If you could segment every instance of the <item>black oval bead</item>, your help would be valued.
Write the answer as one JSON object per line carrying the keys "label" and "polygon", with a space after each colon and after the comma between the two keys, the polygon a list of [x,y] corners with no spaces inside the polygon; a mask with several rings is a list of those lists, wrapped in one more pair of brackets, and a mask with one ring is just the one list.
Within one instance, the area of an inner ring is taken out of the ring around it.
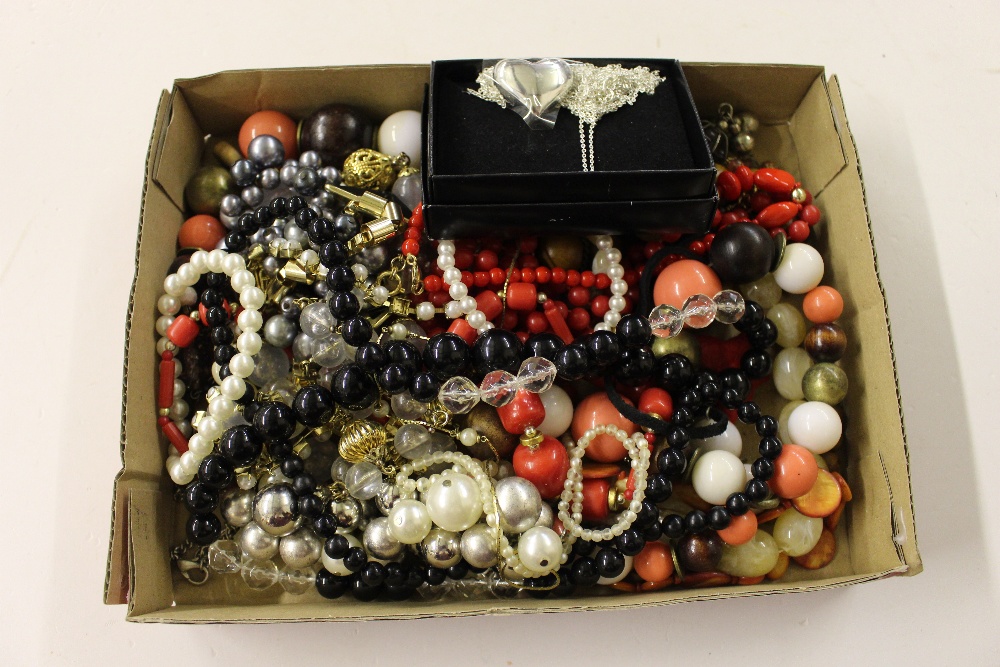
{"label": "black oval bead", "polygon": [[741,492],[731,494],[726,500],[726,507],[732,516],[740,516],[749,511],[750,505],[749,500],[745,494]]}
{"label": "black oval bead", "polygon": [[407,390],[412,377],[412,369],[399,363],[390,363],[381,370],[378,377],[379,383],[384,390],[389,393],[395,395]]}
{"label": "black oval bead", "polygon": [[684,454],[680,449],[672,447],[668,447],[661,450],[657,456],[656,461],[659,473],[663,475],[669,480],[679,480],[683,475],[687,465],[687,460]]}
{"label": "black oval bead", "polygon": [[236,231],[230,231],[225,237],[225,241],[226,247],[229,252],[239,252],[245,249],[249,244],[246,236]]}
{"label": "black oval bead", "polygon": [[317,217],[317,213],[310,208],[302,208],[295,212],[294,218],[296,225],[302,228],[305,228],[311,220],[315,220]]}
{"label": "black oval bead", "polygon": [[288,214],[288,200],[283,197],[277,197],[271,201],[269,208],[276,219],[286,217]]}
{"label": "black oval bead", "polygon": [[354,347],[358,347],[366,343],[370,342],[373,334],[373,328],[370,322],[366,318],[358,316],[350,318],[343,322],[341,332],[345,342]]}
{"label": "black oval bead", "polygon": [[659,522],[659,513],[655,504],[650,499],[646,498],[642,502],[640,511],[637,513],[637,517],[634,522],[636,526],[643,528]]}
{"label": "black oval bead", "polygon": [[198,472],[198,479],[203,483],[215,489],[223,489],[231,485],[234,479],[234,470],[232,465],[224,458],[221,455],[212,453],[205,457],[200,464]]}
{"label": "black oval bead", "polygon": [[372,561],[366,564],[360,571],[359,577],[367,586],[378,586],[384,583],[386,576],[386,568],[380,562]]}
{"label": "black oval bead", "polygon": [[328,539],[337,535],[337,530],[339,526],[334,516],[328,512],[324,512],[319,516],[314,519],[312,524],[314,532],[321,538]]}
{"label": "black oval bead", "polygon": [[359,578],[355,578],[351,584],[351,593],[356,600],[363,602],[368,602],[372,601],[380,595],[382,591],[382,586],[369,586]]}
{"label": "black oval bead", "polygon": [[210,336],[212,344],[218,346],[231,344],[234,339],[234,333],[228,326],[222,325],[224,326],[216,326],[211,329]]}
{"label": "black oval bead", "polygon": [[444,583],[447,577],[447,572],[445,569],[432,566],[427,566],[423,574],[424,581],[429,585],[434,586]]}
{"label": "black oval bead", "polygon": [[293,407],[299,421],[306,426],[314,428],[326,424],[331,418],[336,407],[332,393],[324,387],[318,384],[303,387],[296,395],[293,401]]}
{"label": "black oval bead", "polygon": [[741,367],[746,374],[753,379],[757,379],[765,377],[771,372],[772,364],[771,356],[764,350],[751,349],[744,353],[741,360]]}
{"label": "black oval bead", "polygon": [[453,580],[460,580],[465,578],[468,574],[470,570],[469,565],[464,561],[459,561],[458,563],[447,568],[447,577]]}
{"label": "black oval bead", "polygon": [[726,508],[721,506],[713,506],[708,513],[708,524],[710,528],[717,531],[726,529],[730,524],[732,519]]}
{"label": "black oval bead", "polygon": [[338,403],[350,410],[363,410],[374,404],[379,395],[378,388],[374,380],[356,364],[346,364],[336,373],[331,384],[331,392]]}
{"label": "black oval bead", "polygon": [[205,315],[207,325],[213,327],[226,325],[228,321],[228,312],[221,306],[214,306],[208,309],[207,307]]}
{"label": "black oval bead", "polygon": [[407,583],[408,577],[408,572],[406,568],[399,563],[394,562],[390,562],[385,565],[384,582],[386,586],[403,586]]}
{"label": "black oval bead", "polygon": [[324,503],[319,497],[314,494],[308,494],[298,498],[296,504],[298,512],[303,516],[310,519],[314,519],[318,517],[322,514],[324,507]]}
{"label": "black oval bead", "polygon": [[343,596],[347,592],[351,585],[352,581],[351,577],[338,576],[324,569],[320,569],[316,574],[315,585],[318,592],[321,596],[327,599],[337,599]]}
{"label": "black oval bead", "polygon": [[329,269],[345,264],[349,258],[349,254],[346,245],[339,241],[329,241],[320,247],[319,256],[321,264]]}
{"label": "black oval bead", "polygon": [[425,366],[441,379],[448,379],[462,373],[468,365],[470,356],[470,349],[464,339],[453,333],[443,333],[431,337],[424,349],[422,356]]}
{"label": "black oval bead", "polygon": [[699,386],[699,390],[701,401],[703,405],[712,405],[717,401],[721,393],[721,389],[718,384],[711,382],[707,382]]}
{"label": "black oval bead", "polygon": [[375,343],[366,343],[358,346],[355,357],[356,364],[367,373],[377,373],[387,362],[387,358],[382,347]]}
{"label": "black oval bead", "polygon": [[661,529],[664,535],[671,539],[677,539],[683,536],[684,532],[684,521],[683,517],[677,514],[667,514],[661,521]]}
{"label": "black oval bead", "polygon": [[719,376],[719,381],[723,389],[731,389],[736,391],[743,397],[750,391],[750,384],[749,380],[744,373],[736,369],[727,369]]}
{"label": "black oval bead", "polygon": [[222,434],[218,446],[219,453],[236,466],[244,466],[249,464],[261,454],[263,446],[263,440],[256,429],[248,425],[240,425],[229,428]]}
{"label": "black oval bead", "polygon": [[570,578],[575,585],[584,586],[592,586],[596,584],[600,578],[594,559],[589,557],[582,557],[573,562],[570,573]]}
{"label": "black oval bead", "polygon": [[223,305],[223,298],[219,290],[212,288],[207,288],[202,291],[199,299],[200,303],[207,308]]}
{"label": "black oval bead", "polygon": [[647,486],[645,492],[645,498],[654,503],[662,503],[669,499],[672,494],[672,484],[665,474],[660,473],[650,475],[647,480]]}
{"label": "black oval bead", "polygon": [[326,281],[329,288],[336,292],[349,292],[354,288],[355,282],[355,275],[352,269],[344,264],[330,268],[327,274]]}
{"label": "black oval bead", "polygon": [[618,336],[611,332],[602,330],[594,332],[585,339],[585,345],[591,357],[598,367],[605,367],[618,361],[622,351]]}
{"label": "black oval bead", "polygon": [[410,384],[410,394],[418,401],[428,402],[437,397],[440,389],[441,383],[436,376],[429,372],[422,372],[414,376]]}
{"label": "black oval bead", "polygon": [[708,528],[708,516],[704,511],[696,509],[687,513],[684,518],[684,526],[685,532],[692,534],[702,532]]}
{"label": "black oval bead", "polygon": [[248,212],[241,215],[237,218],[234,230],[239,233],[246,236],[250,236],[257,232],[260,228],[257,218],[253,213]]}
{"label": "black oval bead", "polygon": [[766,459],[773,461],[779,457],[783,448],[779,439],[775,437],[768,437],[761,439],[758,449],[761,456]]}
{"label": "black oval bead", "polygon": [[626,556],[635,556],[645,547],[646,541],[639,531],[633,528],[629,528],[622,532],[615,540],[616,547]]}
{"label": "black oval bead", "polygon": [[744,396],[734,389],[725,389],[722,394],[721,401],[724,407],[728,409],[736,409],[743,400]]}
{"label": "black oval bead", "polygon": [[735,223],[724,227],[717,232],[709,250],[709,256],[712,268],[724,284],[740,284],[752,282],[761,278],[769,272],[774,259],[774,243],[769,233],[762,226],[752,223]]}
{"label": "black oval bead", "polygon": [[624,570],[626,563],[624,555],[616,549],[611,547],[602,547],[597,553],[594,559],[595,566],[599,575],[605,578],[613,578],[621,575]]}
{"label": "black oval bead", "polygon": [[521,361],[522,344],[515,333],[501,329],[490,329],[479,336],[473,348],[473,363],[478,374],[485,374],[497,370],[505,370],[512,373],[516,373]]}
{"label": "black oval bead", "polygon": [[342,214],[334,218],[333,226],[336,239],[345,243],[349,241],[352,237],[356,235],[359,230],[359,226],[356,218],[350,215]]}
{"label": "black oval bead", "polygon": [[221,367],[225,367],[237,352],[233,347],[226,345],[220,345],[215,348],[213,352],[213,360]]}
{"label": "black oval bead", "polygon": [[305,228],[307,232],[310,242],[318,246],[335,239],[335,229],[332,221],[324,217],[317,217],[316,219],[310,220]]}
{"label": "black oval bead", "polygon": [[205,280],[208,287],[219,290],[226,289],[229,285],[229,278],[224,273],[218,272],[210,272],[205,276]]}
{"label": "black oval bead", "polygon": [[324,553],[331,559],[337,560],[342,559],[346,556],[351,548],[350,542],[342,535],[336,534],[326,540],[324,544]]}
{"label": "black oval bead", "polygon": [[678,426],[687,428],[693,425],[695,421],[695,414],[688,407],[676,407],[673,414],[672,421]]}
{"label": "black oval bead", "polygon": [[303,197],[295,195],[287,200],[287,209],[289,214],[294,214],[306,207],[306,203]]}
{"label": "black oval bead", "polygon": [[302,472],[294,477],[292,481],[292,489],[296,496],[306,496],[312,494],[316,489],[316,482],[314,477],[310,473]]}
{"label": "black oval bead", "polygon": [[664,388],[671,392],[679,392],[691,385],[694,380],[694,372],[691,360],[680,354],[672,353],[663,357],[660,362],[659,375],[660,382]]}
{"label": "black oval bead", "polygon": [[398,340],[389,341],[385,346],[385,351],[389,362],[398,364],[410,370],[411,372],[416,370],[419,366],[421,359],[420,353],[414,345],[406,341]]}
{"label": "black oval bead", "polygon": [[207,545],[217,540],[221,533],[222,527],[221,521],[213,514],[207,513],[203,514],[194,514],[189,517],[186,526],[186,531],[188,539],[194,543],[200,545]]}
{"label": "black oval bead", "polygon": [[295,409],[279,401],[268,401],[263,403],[254,415],[253,420],[254,427],[266,442],[286,441],[293,433],[297,423]]}
{"label": "black oval bead", "polygon": [[652,335],[652,329],[648,319],[638,314],[629,314],[622,317],[616,327],[616,333],[623,346],[627,348],[642,347],[647,346],[651,343]]}
{"label": "black oval bead", "polygon": [[680,449],[687,445],[690,441],[690,434],[686,428],[675,425],[671,425],[667,430],[665,437],[667,443],[674,448]]}
{"label": "black oval bead", "polygon": [[744,493],[751,502],[760,502],[766,499],[769,494],[769,488],[765,481],[757,479],[751,479],[746,485]]}
{"label": "black oval bead", "polygon": [[360,305],[356,297],[352,292],[345,291],[332,293],[328,302],[332,314],[340,321],[356,316],[360,311]]}
{"label": "black oval bead", "polygon": [[190,511],[195,514],[200,514],[212,512],[218,506],[219,500],[219,495],[218,490],[207,484],[200,481],[189,483],[184,492],[184,500],[185,504]]}
{"label": "black oval bead", "polygon": [[778,431],[778,423],[777,419],[770,415],[763,415],[756,420],[755,428],[757,433],[762,437],[773,437],[777,435]]}
{"label": "black oval bead", "polygon": [[688,408],[695,412],[697,412],[702,404],[702,398],[700,393],[697,389],[693,387],[687,390],[682,391],[676,400],[676,404],[680,407]]}
{"label": "black oval bead", "polygon": [[581,343],[576,342],[561,348],[554,358],[559,378],[568,381],[578,380],[589,374],[590,364],[586,347]]}
{"label": "black oval bead", "polygon": [[658,521],[650,525],[640,529],[641,534],[647,543],[659,540],[662,535],[662,530]]}
{"label": "black oval bead", "polygon": [[564,347],[564,343],[561,338],[551,333],[541,333],[529,337],[525,344],[524,354],[525,358],[535,356],[546,358],[554,363],[557,353]]}

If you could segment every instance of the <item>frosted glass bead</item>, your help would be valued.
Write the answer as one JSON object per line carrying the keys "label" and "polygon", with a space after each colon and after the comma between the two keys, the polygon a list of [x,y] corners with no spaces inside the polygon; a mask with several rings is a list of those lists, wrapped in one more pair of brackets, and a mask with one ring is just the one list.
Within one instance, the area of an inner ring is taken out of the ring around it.
{"label": "frosted glass bead", "polygon": [[423,417],[429,408],[429,404],[413,398],[409,391],[405,391],[395,395],[390,399],[390,403],[393,414],[402,419],[419,419]]}
{"label": "frosted glass bead", "polygon": [[439,391],[438,399],[447,410],[454,414],[463,414],[469,412],[480,400],[479,388],[469,379],[463,376],[455,376],[444,383]]}
{"label": "frosted glass bead", "polygon": [[472,478],[465,474],[456,473],[441,476],[433,482],[423,498],[432,522],[446,531],[461,532],[476,524],[482,515],[483,509],[479,486]]}
{"label": "frosted glass bead", "polygon": [[787,400],[803,399],[804,395],[802,388],[802,379],[813,363],[807,352],[800,348],[786,348],[776,355],[773,368],[773,380],[778,393]]}
{"label": "frosted glass bead", "polygon": [[390,532],[395,539],[403,544],[417,544],[425,538],[432,528],[432,521],[424,503],[411,499],[402,499],[395,504],[388,515]]}
{"label": "frosted glass bead", "polygon": [[546,391],[552,386],[557,374],[557,368],[553,362],[543,357],[536,356],[526,359],[521,365],[518,372],[518,378],[521,384],[521,388],[534,393],[541,393]]}
{"label": "frosted glass bead", "polygon": [[713,450],[705,453],[696,460],[691,479],[695,491],[706,502],[716,505],[724,505],[729,495],[741,490],[745,484],[745,474],[742,461],[735,455],[729,452],[720,450]]}
{"label": "frosted glass bead", "polygon": [[803,400],[794,400],[786,403],[779,414],[778,420],[779,432],[779,436],[782,442],[793,442],[788,431],[788,420],[793,410],[806,402]]}
{"label": "frosted glass bead", "polygon": [[562,553],[562,542],[558,534],[550,528],[541,526],[535,526],[524,532],[518,540],[518,555],[523,565],[533,572],[542,573],[547,573],[558,567]]}
{"label": "frosted glass bead", "polygon": [[778,333],[777,340],[778,345],[783,348],[799,347],[803,342],[808,328],[805,319],[798,308],[788,303],[779,303],[767,311],[767,317],[775,324]]}
{"label": "frosted glass bead", "polygon": [[810,245],[803,243],[793,243],[786,246],[781,262],[773,274],[776,282],[784,291],[794,294],[803,294],[818,286],[824,275],[824,262],[819,252]]}
{"label": "frosted glass bead", "polygon": [[782,290],[775,280],[773,274],[769,273],[757,280],[740,286],[740,291],[744,294],[745,298],[757,302],[763,309],[769,309],[779,302],[782,296]]}
{"label": "frosted glass bead", "polygon": [[734,423],[728,422],[725,431],[718,435],[710,438],[698,440],[694,440],[695,446],[701,448],[703,452],[716,451],[725,451],[738,457],[741,455],[743,446],[741,434]]}
{"label": "frosted glass bead", "polygon": [[343,363],[347,357],[347,353],[346,344],[343,339],[339,334],[336,334],[322,338],[312,340],[311,360],[320,366],[326,368],[333,368]]}
{"label": "frosted glass bead", "polygon": [[479,387],[480,398],[486,403],[495,407],[500,407],[512,402],[518,388],[518,378],[506,371],[497,371],[487,373]]}
{"label": "frosted glass bead", "polygon": [[258,386],[268,384],[280,378],[286,377],[290,371],[290,362],[284,351],[268,344],[264,344],[254,358],[255,366],[249,381]]}
{"label": "frosted glass bead", "polygon": [[334,331],[336,321],[328,305],[324,302],[320,301],[308,305],[303,308],[299,320],[299,326],[303,332],[314,338],[322,338],[331,335]]}
{"label": "frosted glass bead", "polygon": [[837,445],[842,435],[842,421],[836,410],[825,402],[811,401],[800,405],[791,412],[788,419],[788,427],[789,441],[804,447],[815,454],[822,454],[827,452]]}
{"label": "frosted glass bead", "polygon": [[378,468],[370,462],[363,461],[353,465],[345,474],[344,481],[348,491],[352,496],[361,500],[368,500],[376,496],[382,484],[382,475]]}
{"label": "frosted glass bead", "polygon": [[677,336],[682,331],[685,319],[683,313],[678,309],[668,304],[662,304],[653,309],[649,318],[649,322],[655,336],[666,338]]}
{"label": "frosted glass bead", "polygon": [[779,555],[779,550],[774,538],[763,530],[758,530],[748,542],[735,546],[723,545],[719,568],[724,573],[739,577],[757,577],[765,575],[773,569],[777,563]]}
{"label": "frosted glass bead", "polygon": [[715,319],[717,307],[715,301],[707,295],[701,294],[695,294],[688,297],[684,302],[682,312],[686,324],[692,328],[699,329],[709,326]]}
{"label": "frosted glass bead", "polygon": [[429,455],[432,451],[431,435],[428,429],[418,424],[404,424],[397,431],[394,437],[394,446],[397,452],[406,459],[413,460]]}
{"label": "frosted glass bead", "polygon": [[745,311],[745,302],[742,296],[737,291],[731,290],[723,290],[714,296],[713,300],[716,306],[716,312],[715,319],[725,324],[732,324],[738,321],[743,315]]}
{"label": "frosted glass bead", "polygon": [[773,529],[773,537],[778,547],[790,556],[801,556],[812,550],[819,541],[823,527],[823,519],[810,517],[801,514],[794,509],[788,508],[775,521]]}

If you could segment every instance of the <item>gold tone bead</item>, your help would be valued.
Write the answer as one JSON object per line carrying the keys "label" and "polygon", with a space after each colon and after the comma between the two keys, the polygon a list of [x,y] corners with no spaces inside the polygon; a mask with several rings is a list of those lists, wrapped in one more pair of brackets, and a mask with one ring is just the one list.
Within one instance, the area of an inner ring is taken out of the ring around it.
{"label": "gold tone bead", "polygon": [[357,150],[349,155],[344,163],[342,171],[342,181],[346,186],[378,190],[389,190],[397,178],[401,170],[409,166],[410,159],[404,152],[394,157],[373,150],[365,148]]}

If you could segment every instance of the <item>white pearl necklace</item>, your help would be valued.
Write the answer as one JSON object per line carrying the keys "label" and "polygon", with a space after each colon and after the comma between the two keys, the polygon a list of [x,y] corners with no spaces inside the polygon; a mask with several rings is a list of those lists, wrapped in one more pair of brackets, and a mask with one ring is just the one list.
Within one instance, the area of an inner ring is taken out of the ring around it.
{"label": "white pearl necklace", "polygon": [[626,305],[624,294],[628,293],[629,286],[623,279],[625,271],[621,263],[621,251],[613,247],[613,238],[608,235],[598,235],[591,239],[598,249],[593,261],[592,270],[595,274],[605,273],[611,280],[610,290],[612,294],[608,302],[608,310],[604,316],[604,321],[595,325],[594,329],[614,331],[621,318],[621,314]]}
{"label": "white pearl necklace", "polygon": [[[649,445],[643,433],[637,432],[630,436],[623,430],[613,425],[601,425],[587,431],[570,449],[570,466],[558,506],[557,515],[569,535],[573,538],[592,542],[609,541],[622,534],[636,519],[642,507],[650,458]],[[616,521],[611,527],[602,529],[584,529],[581,525],[582,519],[583,485],[582,462],[586,448],[594,438],[605,433],[621,441],[628,452],[634,476],[635,490],[627,510],[621,513]]]}
{"label": "white pearl necklace", "polygon": [[[193,480],[203,459],[214,450],[215,442],[222,434],[224,423],[236,415],[237,409],[235,401],[242,397],[246,390],[245,379],[252,374],[255,366],[253,356],[260,351],[263,341],[257,332],[264,323],[259,310],[265,302],[265,293],[256,286],[254,275],[246,269],[245,259],[239,254],[218,249],[210,251],[200,250],[193,253],[189,261],[164,279],[164,295],[157,301],[161,313],[174,315],[179,311],[180,304],[193,305],[197,300],[192,286],[207,272],[223,272],[227,275],[243,309],[235,320],[240,333],[236,341],[237,353],[230,359],[229,368],[232,374],[216,386],[205,416],[193,426],[195,431],[189,439],[187,452],[179,456],[168,456],[166,464],[167,471],[174,483],[184,486]],[[165,335],[157,341],[157,354],[174,349],[174,344]],[[157,332],[161,331],[161,318],[157,322]]]}

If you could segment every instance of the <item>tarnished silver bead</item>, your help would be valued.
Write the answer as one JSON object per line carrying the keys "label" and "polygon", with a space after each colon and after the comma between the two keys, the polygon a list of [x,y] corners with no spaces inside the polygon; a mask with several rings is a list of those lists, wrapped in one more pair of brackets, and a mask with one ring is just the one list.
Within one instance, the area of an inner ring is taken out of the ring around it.
{"label": "tarnished silver bead", "polygon": [[507,533],[521,533],[536,525],[542,510],[542,499],[536,487],[529,480],[519,477],[514,476],[504,478],[496,483],[495,490],[502,528]]}
{"label": "tarnished silver bead", "polygon": [[285,153],[283,145],[280,140],[271,135],[258,135],[249,142],[247,149],[247,158],[260,168],[271,167],[275,167],[281,164],[285,157]]}
{"label": "tarnished silver bead", "polygon": [[485,524],[480,523],[463,532],[460,543],[462,557],[473,567],[480,568],[488,568],[496,564],[498,559],[496,534]]}
{"label": "tarnished silver bead", "polygon": [[300,528],[286,537],[280,538],[279,553],[286,566],[293,569],[304,569],[310,567],[320,559],[323,545],[319,538],[309,528]]}
{"label": "tarnished silver bead", "polygon": [[257,494],[254,503],[254,521],[269,534],[279,536],[289,535],[299,527],[300,519],[295,513],[296,497],[290,486],[286,484],[278,484],[265,489]]}
{"label": "tarnished silver bead", "polygon": [[221,510],[224,520],[230,525],[236,527],[241,527],[249,523],[253,518],[254,494],[253,490],[234,490],[222,498],[220,505]]}
{"label": "tarnished silver bead", "polygon": [[385,517],[379,517],[370,521],[364,532],[363,543],[368,552],[377,559],[390,560],[402,553],[403,545],[394,538],[389,529],[389,519]]}
{"label": "tarnished silver bead", "polygon": [[298,161],[291,160],[284,163],[279,172],[281,183],[287,187],[291,187],[298,172]]}
{"label": "tarnished silver bead", "polygon": [[439,529],[432,529],[422,542],[421,547],[427,562],[434,567],[446,568],[458,563],[462,557],[460,536],[456,533]]}
{"label": "tarnished silver bead", "polygon": [[341,174],[340,170],[333,166],[327,166],[321,168],[319,173],[326,183],[334,184],[338,184],[341,178]]}
{"label": "tarnished silver bead", "polygon": [[541,511],[535,525],[536,526],[552,528],[554,521],[554,514],[551,506],[543,502],[541,506]]}
{"label": "tarnished silver bead", "polygon": [[743,131],[751,134],[755,132],[759,129],[759,121],[757,117],[750,113],[745,112],[740,115]]}
{"label": "tarnished silver bead", "polygon": [[267,532],[254,521],[244,526],[237,535],[236,540],[242,551],[248,558],[268,560],[278,553],[280,539],[278,537]]}
{"label": "tarnished silver bead", "polygon": [[321,157],[318,152],[314,151],[304,151],[298,156],[300,166],[315,169],[321,168],[322,163]]}
{"label": "tarnished silver bead", "polygon": [[276,347],[283,349],[291,345],[298,333],[298,328],[295,322],[292,321],[281,314],[271,316],[265,323],[264,328],[264,338],[270,344]]}
{"label": "tarnished silver bead", "polygon": [[337,524],[341,528],[353,528],[357,526],[362,516],[362,509],[359,503],[353,498],[348,498],[343,501],[331,503],[330,510]]}
{"label": "tarnished silver bead", "polygon": [[734,141],[736,149],[740,152],[747,152],[752,151],[755,145],[754,137],[750,134],[745,132],[742,132],[735,137]]}
{"label": "tarnished silver bead", "polygon": [[376,495],[375,500],[378,509],[382,514],[387,516],[389,512],[395,504],[400,498],[400,492],[398,487],[393,484],[383,484]]}

